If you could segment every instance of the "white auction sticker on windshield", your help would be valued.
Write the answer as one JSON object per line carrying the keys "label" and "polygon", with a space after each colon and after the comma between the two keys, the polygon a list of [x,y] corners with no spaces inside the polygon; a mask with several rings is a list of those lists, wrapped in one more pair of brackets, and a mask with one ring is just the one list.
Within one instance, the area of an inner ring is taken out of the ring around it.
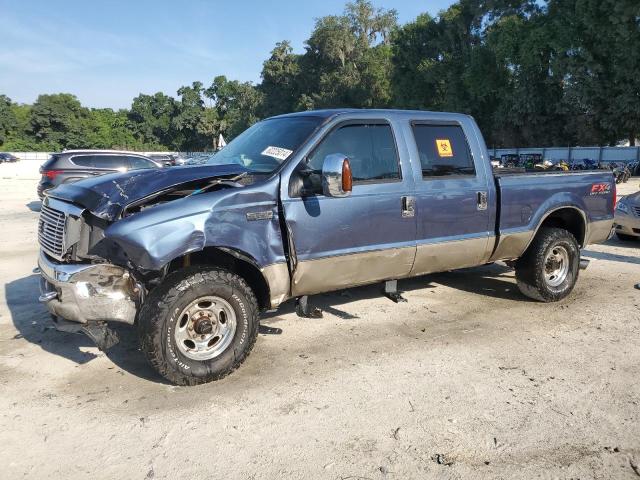
{"label": "white auction sticker on windshield", "polygon": [[294,151],[279,147],[270,146],[260,153],[263,155],[268,156],[275,158],[279,160],[284,160]]}

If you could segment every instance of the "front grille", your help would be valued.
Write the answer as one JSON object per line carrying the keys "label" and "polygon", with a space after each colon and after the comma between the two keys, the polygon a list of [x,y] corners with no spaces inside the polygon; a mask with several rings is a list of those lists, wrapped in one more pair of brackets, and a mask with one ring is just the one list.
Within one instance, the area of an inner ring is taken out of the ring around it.
{"label": "front grille", "polygon": [[636,206],[637,207],[633,207],[634,211],[635,211],[636,215],[640,216],[640,207]]}
{"label": "front grille", "polygon": [[39,242],[43,250],[50,255],[61,260],[64,253],[64,239],[66,218],[64,213],[53,209],[42,204],[38,230],[38,236]]}

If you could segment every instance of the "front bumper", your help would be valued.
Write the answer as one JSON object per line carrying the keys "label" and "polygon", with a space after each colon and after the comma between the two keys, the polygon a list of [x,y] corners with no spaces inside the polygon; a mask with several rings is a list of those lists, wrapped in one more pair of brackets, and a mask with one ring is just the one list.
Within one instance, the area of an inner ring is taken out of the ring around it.
{"label": "front bumper", "polygon": [[627,214],[616,210],[614,219],[616,232],[627,235],[640,237],[640,216],[637,216],[632,213]]}
{"label": "front bumper", "polygon": [[38,262],[41,277],[40,282],[40,301],[45,303],[50,313],[63,319],[82,324],[93,322],[115,321],[130,324],[135,322],[136,313],[142,299],[143,287],[137,283],[126,269],[110,264],[68,264],[55,262],[41,251]]}

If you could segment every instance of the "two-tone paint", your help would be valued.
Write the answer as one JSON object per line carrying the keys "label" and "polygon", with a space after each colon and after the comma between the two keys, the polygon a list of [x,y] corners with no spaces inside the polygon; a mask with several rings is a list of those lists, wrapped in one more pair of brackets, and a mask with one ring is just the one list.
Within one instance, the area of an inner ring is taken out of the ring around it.
{"label": "two-tone paint", "polygon": [[[592,184],[614,182],[609,172],[534,174],[494,176],[484,141],[475,121],[467,115],[414,111],[370,110],[331,110],[291,114],[320,116],[323,120],[311,137],[272,174],[257,179],[251,184],[191,195],[121,218],[128,205],[171,186],[205,177],[230,176],[242,173],[243,167],[214,165],[106,176],[59,188],[50,193],[60,200],[77,204],[110,222],[103,235],[126,255],[128,268],[145,272],[162,271],[169,264],[196,252],[229,253],[259,272],[267,289],[267,307],[275,308],[288,298],[365,284],[484,264],[490,261],[515,259],[522,255],[540,227],[548,219],[571,221],[581,246],[606,240],[612,226],[614,193],[591,195]],[[401,175],[399,179],[354,184],[351,195],[343,197],[290,195],[289,183],[295,169],[333,129],[346,122],[382,122],[390,125],[395,138]],[[412,122],[460,125],[463,130],[475,165],[476,175],[423,178],[412,126]]]}

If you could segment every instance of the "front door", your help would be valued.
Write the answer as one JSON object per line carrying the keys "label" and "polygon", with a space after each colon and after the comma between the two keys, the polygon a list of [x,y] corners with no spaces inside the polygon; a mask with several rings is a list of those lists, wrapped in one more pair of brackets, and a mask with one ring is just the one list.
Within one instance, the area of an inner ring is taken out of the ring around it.
{"label": "front door", "polygon": [[[412,195],[413,183],[408,162],[402,165],[392,125],[384,120],[348,121],[336,125],[300,163],[292,173],[289,194],[282,200],[287,226],[295,252],[295,261],[292,279],[292,296],[310,294],[406,276],[410,273],[415,255],[416,219],[403,199]],[[322,164],[325,157],[336,152],[349,158],[354,181],[352,195],[343,198],[326,197],[322,194],[321,183]],[[291,187],[297,183],[305,185],[299,189]]]}

